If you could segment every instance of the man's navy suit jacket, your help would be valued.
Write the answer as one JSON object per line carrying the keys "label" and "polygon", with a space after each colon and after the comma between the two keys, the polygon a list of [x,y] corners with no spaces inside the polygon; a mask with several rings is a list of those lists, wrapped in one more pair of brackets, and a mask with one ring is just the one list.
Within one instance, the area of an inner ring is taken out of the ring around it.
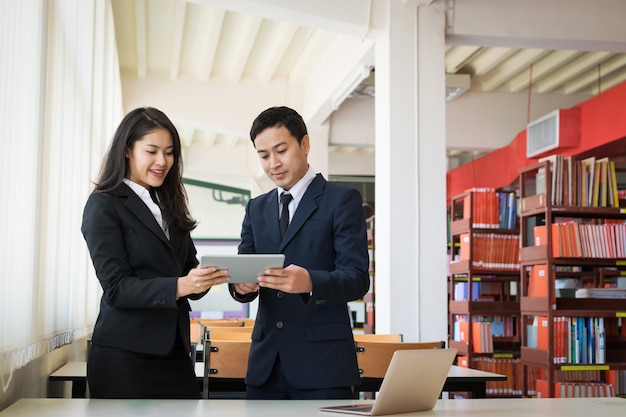
{"label": "man's navy suit jacket", "polygon": [[[315,389],[354,386],[360,382],[348,306],[347,302],[361,298],[369,291],[368,254],[365,220],[361,197],[358,191],[325,180],[319,173],[309,186],[300,202],[284,237],[280,239],[277,189],[249,201],[243,223],[239,253],[285,253],[285,266],[294,264],[307,269],[311,278],[313,289],[311,294],[290,294],[262,288],[258,294],[259,306],[253,333],[246,383],[257,387],[267,381],[277,356],[289,384],[301,389]],[[232,297],[241,302],[248,302],[257,297],[257,293],[239,296],[231,286]]]}

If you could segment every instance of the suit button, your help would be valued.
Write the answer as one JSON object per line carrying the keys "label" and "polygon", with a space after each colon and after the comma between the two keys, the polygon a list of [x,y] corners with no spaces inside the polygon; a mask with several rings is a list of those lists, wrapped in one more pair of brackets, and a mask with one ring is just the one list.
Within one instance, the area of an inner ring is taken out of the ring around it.
{"label": "suit button", "polygon": [[282,299],[284,297],[284,293],[279,291],[276,296],[278,297],[276,298]]}
{"label": "suit button", "polygon": [[278,321],[277,323],[276,321],[276,327],[279,329],[283,328],[284,324],[282,321]]}

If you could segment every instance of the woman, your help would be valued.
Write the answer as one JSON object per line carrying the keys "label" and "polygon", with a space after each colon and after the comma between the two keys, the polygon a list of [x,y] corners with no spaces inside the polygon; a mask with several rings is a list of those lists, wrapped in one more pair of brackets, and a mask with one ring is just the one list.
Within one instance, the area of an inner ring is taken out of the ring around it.
{"label": "woman", "polygon": [[181,143],[178,133],[166,115],[154,108],[138,108],[126,115],[117,130],[103,163],[99,179],[85,206],[81,230],[87,243],[95,270],[103,290],[99,314],[94,329],[88,356],[87,375],[91,398],[200,398],[200,392],[190,354],[189,299],[199,299],[212,287],[228,281],[224,273],[213,268],[199,268],[195,248],[190,235],[197,223],[189,215],[186,195],[182,181]]}

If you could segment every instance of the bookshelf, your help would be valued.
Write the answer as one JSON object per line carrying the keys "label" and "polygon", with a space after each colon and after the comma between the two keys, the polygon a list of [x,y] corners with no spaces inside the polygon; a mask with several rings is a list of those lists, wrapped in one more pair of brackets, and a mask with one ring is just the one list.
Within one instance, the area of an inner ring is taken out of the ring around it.
{"label": "bookshelf", "polygon": [[458,349],[457,365],[508,375],[507,382],[489,384],[487,391],[488,396],[521,396],[521,365],[519,357],[520,338],[518,285],[519,279],[519,232],[516,228],[516,198],[513,192],[496,192],[493,188],[471,190],[453,198],[449,207],[450,215],[449,229],[450,249],[449,275],[448,282],[449,346]]}
{"label": "bookshelf", "polygon": [[[597,380],[613,385],[614,393],[624,393],[623,381],[626,368],[626,289],[617,288],[620,278],[626,275],[626,209],[620,207],[620,195],[611,184],[611,174],[597,181],[585,170],[583,159],[569,159],[558,156],[552,156],[539,163],[523,168],[520,172],[520,279],[521,291],[520,310],[522,327],[520,355],[524,368],[524,393],[529,396],[552,397],[561,396],[564,389],[598,390],[599,395],[611,395],[606,384],[594,385]],[[604,199],[604,205],[586,197],[598,192],[597,187],[602,187],[602,180],[606,190],[614,189],[613,197]]]}

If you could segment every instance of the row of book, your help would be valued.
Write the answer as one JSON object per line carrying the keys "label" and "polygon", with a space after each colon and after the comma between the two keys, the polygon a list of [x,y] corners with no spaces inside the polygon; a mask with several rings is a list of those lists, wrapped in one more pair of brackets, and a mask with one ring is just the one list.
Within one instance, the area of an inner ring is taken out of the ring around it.
{"label": "row of book", "polygon": [[[554,384],[554,398],[566,398],[589,397],[616,397],[616,391],[613,384],[595,381],[580,381],[574,382],[556,381]],[[536,381],[536,392],[537,398],[549,398],[549,382],[546,380],[540,379]]]}
{"label": "row of book", "polygon": [[452,295],[454,301],[506,301],[517,300],[517,281],[492,281],[488,278],[482,279],[473,277],[471,287],[471,296],[470,293],[470,286],[467,280],[454,281],[454,291]]}
{"label": "row of book", "polygon": [[[593,384],[602,384],[611,386],[607,391],[605,386],[605,391],[609,396],[622,395],[626,394],[626,370],[583,370],[554,370],[553,381],[555,392],[555,396],[563,397],[562,388],[567,392],[574,393],[573,384],[579,384],[579,391],[585,386]],[[549,384],[546,375],[547,371],[542,368],[526,366],[527,380],[527,395],[542,398],[549,398]],[[568,391],[570,386],[572,386],[572,391]]]}
{"label": "row of book", "polygon": [[[493,346],[492,323],[488,321],[479,321],[469,322],[465,320],[458,320],[454,322],[453,329],[453,340],[466,343],[472,342],[472,351],[476,353],[493,353]],[[471,327],[471,335],[470,332],[470,325]]]}
{"label": "row of book", "polygon": [[[606,364],[606,349],[607,325],[611,327],[609,335],[621,332],[625,332],[623,323],[620,327],[618,318],[606,319],[602,317],[553,317],[553,362],[559,364]],[[527,347],[543,350],[549,350],[549,317],[535,316],[531,325],[526,325]]]}
{"label": "row of book", "polygon": [[468,218],[471,212],[472,227],[490,229],[494,228],[501,229],[516,229],[517,207],[516,196],[514,192],[498,192],[493,188],[473,188],[466,191],[471,193],[471,198],[469,195],[464,198],[463,205],[463,218]]}
{"label": "row of book", "polygon": [[[557,257],[610,258],[626,258],[626,223],[583,224],[575,221],[570,221],[561,223],[552,223],[552,256]],[[538,226],[534,228],[545,228],[547,226]],[[536,232],[542,233],[541,229]]]}
{"label": "row of book", "polygon": [[[548,382],[545,369],[532,367],[524,367],[520,359],[506,354],[495,354],[491,356],[475,356],[471,358],[461,355],[457,357],[457,366],[467,367],[484,371],[507,375],[507,381],[488,381],[486,387],[487,396],[535,396],[539,398],[549,398]],[[626,370],[610,370],[606,371],[590,370],[583,370],[567,371],[555,370],[554,377],[555,397],[577,396],[611,396],[622,395],[626,393]],[[524,395],[523,377],[525,371],[527,375],[527,391]]]}
{"label": "row of book", "polygon": [[626,299],[626,288],[615,288],[608,287],[604,288],[580,288],[576,290],[575,294],[575,298],[590,298],[613,299]]}
{"label": "row of book", "polygon": [[[615,162],[607,157],[597,158],[593,156],[576,161],[572,156],[554,155],[539,159],[540,163],[546,160],[550,162],[551,176],[551,193],[550,198],[553,205],[562,205],[592,207],[619,207],[619,198],[616,175]],[[545,192],[545,173],[539,171],[537,177],[537,193]]]}
{"label": "row of book", "polygon": [[[570,383],[575,382],[579,383],[584,382],[591,383],[596,382],[603,382],[612,385],[616,395],[622,395],[626,394],[626,370],[618,370],[612,369],[603,371],[599,370],[575,369],[577,370],[555,370],[555,381],[566,382]],[[544,377],[538,379],[545,379],[545,375]]]}
{"label": "row of book", "polygon": [[496,353],[493,357],[485,356],[472,357],[471,362],[467,356],[457,356],[457,366],[468,367],[474,369],[506,375],[507,381],[488,381],[486,384],[486,392],[487,396],[521,396],[523,392],[523,366],[520,358],[506,357],[498,357]]}
{"label": "row of book", "polygon": [[516,336],[516,317],[511,315],[505,316],[475,316],[476,321],[468,322],[462,315],[454,321],[452,339],[459,342],[469,343],[471,339],[471,348],[474,353],[494,353],[494,337],[512,337]]}
{"label": "row of book", "polygon": [[464,233],[460,235],[460,243],[459,260],[469,260],[474,268],[478,269],[493,270],[519,270],[520,265],[519,254],[519,245],[520,239],[519,235],[488,233]]}

